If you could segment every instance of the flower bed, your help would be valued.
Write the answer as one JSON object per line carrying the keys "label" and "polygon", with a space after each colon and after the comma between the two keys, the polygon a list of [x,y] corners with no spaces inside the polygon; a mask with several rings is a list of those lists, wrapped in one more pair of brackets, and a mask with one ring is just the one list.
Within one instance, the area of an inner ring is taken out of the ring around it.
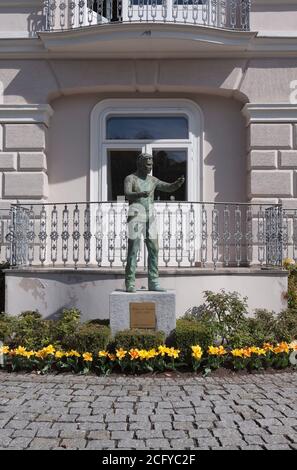
{"label": "flower bed", "polygon": [[3,369],[10,371],[37,371],[41,373],[54,372],[62,372],[85,373],[92,372],[105,375],[117,370],[127,373],[162,372],[166,370],[174,370],[178,369],[209,372],[222,367],[232,368],[234,370],[258,370],[272,367],[278,369],[293,367],[294,359],[297,355],[297,346],[296,342],[290,344],[283,342],[275,345],[268,343],[264,344],[261,348],[254,346],[244,348],[228,349],[222,346],[209,346],[207,350],[203,350],[198,344],[191,347],[191,363],[185,363],[180,360],[181,351],[177,349],[163,345],[148,350],[134,348],[127,350],[121,348],[111,352],[102,350],[95,354],[88,352],[80,353],[75,350],[63,351],[50,345],[39,350],[29,350],[21,346],[14,349],[4,346],[0,348],[0,354],[3,358]]}

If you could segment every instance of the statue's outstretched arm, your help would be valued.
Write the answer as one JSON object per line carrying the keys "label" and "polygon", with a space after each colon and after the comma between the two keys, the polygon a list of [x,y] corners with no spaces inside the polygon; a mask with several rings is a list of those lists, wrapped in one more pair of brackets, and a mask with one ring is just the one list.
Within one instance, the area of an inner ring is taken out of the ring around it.
{"label": "statue's outstretched arm", "polygon": [[185,179],[182,175],[182,177],[179,177],[175,182],[171,183],[166,182],[159,180],[158,181],[156,187],[157,190],[164,192],[172,193],[178,189],[184,184]]}

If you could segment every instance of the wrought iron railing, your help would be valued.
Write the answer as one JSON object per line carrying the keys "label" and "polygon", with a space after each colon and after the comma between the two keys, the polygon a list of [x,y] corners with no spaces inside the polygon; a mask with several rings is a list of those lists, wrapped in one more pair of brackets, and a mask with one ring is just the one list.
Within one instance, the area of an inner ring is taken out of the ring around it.
{"label": "wrought iron railing", "polygon": [[291,259],[297,263],[297,206],[296,209],[283,209],[282,226],[282,230],[283,252],[283,259]]}
{"label": "wrought iron railing", "polygon": [[[292,252],[292,256],[297,262],[297,210],[291,214],[284,213],[280,205],[265,205],[232,203],[164,202],[155,204],[155,218],[157,222],[159,245],[159,265],[165,267],[210,267],[210,268],[257,265],[263,267],[282,266],[283,257]],[[5,256],[12,266],[21,267],[33,266],[78,268],[83,267],[121,267],[125,265],[128,246],[128,226],[127,222],[128,206],[126,202],[101,202],[97,203],[65,203],[57,204],[11,205],[10,220],[6,218],[5,225],[7,232],[5,236]],[[146,267],[146,254],[145,243],[143,242],[138,258],[139,267]],[[290,223],[294,231],[289,233],[286,228]]]}
{"label": "wrought iron railing", "polygon": [[249,30],[249,24],[251,0],[63,0],[44,0],[45,31],[65,30],[100,24],[135,23],[176,23],[200,25],[211,27],[244,30]]}
{"label": "wrought iron railing", "polygon": [[13,228],[11,224],[11,211],[8,209],[0,209],[0,263],[11,260],[11,246],[10,237],[13,232]]}

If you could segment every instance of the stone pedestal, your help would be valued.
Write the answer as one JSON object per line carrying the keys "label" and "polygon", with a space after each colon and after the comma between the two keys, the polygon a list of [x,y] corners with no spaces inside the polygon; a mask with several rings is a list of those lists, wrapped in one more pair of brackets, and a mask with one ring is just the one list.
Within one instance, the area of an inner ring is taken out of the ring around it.
{"label": "stone pedestal", "polygon": [[130,293],[120,290],[115,290],[110,295],[110,324],[112,336],[113,336],[118,332],[123,330],[130,329],[130,303],[136,303],[147,302],[155,304],[156,324],[156,331],[163,331],[167,337],[176,326],[176,296],[175,291],[158,292],[148,291],[138,291],[134,293]]}

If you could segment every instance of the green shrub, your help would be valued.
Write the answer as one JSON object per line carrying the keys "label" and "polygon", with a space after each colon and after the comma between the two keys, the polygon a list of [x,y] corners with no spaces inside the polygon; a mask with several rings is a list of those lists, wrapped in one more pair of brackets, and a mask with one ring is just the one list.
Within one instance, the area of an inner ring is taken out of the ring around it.
{"label": "green shrub", "polygon": [[64,350],[69,350],[74,349],[81,353],[86,352],[90,352],[96,355],[99,350],[104,350],[107,348],[110,338],[110,330],[107,326],[85,323],[78,326],[77,330],[71,334],[69,334],[63,338],[60,338],[60,342],[61,346]]}
{"label": "green shrub", "polygon": [[181,350],[182,356],[185,360],[191,356],[191,346],[196,345],[200,345],[203,349],[207,349],[207,347],[213,343],[215,339],[215,335],[214,331],[210,328],[208,324],[203,322],[182,319],[178,319],[176,325],[176,329],[174,335],[174,339],[175,347]]}
{"label": "green shrub", "polygon": [[277,322],[275,313],[264,309],[259,309],[254,312],[254,317],[248,319],[248,327],[250,332],[251,340],[250,344],[260,347],[265,343],[274,343],[277,341],[276,328],[276,324]]}
{"label": "green shrub", "polygon": [[279,314],[277,318],[276,325],[276,333],[277,341],[285,341],[290,342],[297,339],[297,309],[290,308],[284,311]]}
{"label": "green shrub", "polygon": [[[205,291],[204,294],[205,301],[203,305],[193,308],[184,315],[183,320],[199,324],[198,331],[204,329],[207,336],[203,344],[209,345],[209,337],[216,344],[232,344],[233,342],[237,344],[248,342],[249,334],[246,317],[247,311],[247,298],[241,299],[237,292],[226,292],[222,289],[218,294],[211,291]],[[199,342],[203,341],[203,334],[201,334],[202,340]]]}
{"label": "green shrub", "polygon": [[95,324],[99,325],[110,326],[110,320],[108,319],[93,319],[86,322],[89,324]]}
{"label": "green shrub", "polygon": [[289,271],[288,282],[288,290],[287,294],[288,308],[291,309],[297,310],[297,266],[295,265],[285,265],[287,270]]}
{"label": "green shrub", "polygon": [[11,321],[10,326],[9,339],[7,344],[12,347],[15,347],[20,345],[25,347],[28,349],[39,349],[51,344],[53,340],[52,333],[52,321],[42,319],[40,313],[36,311],[26,311],[21,313],[18,317]]}
{"label": "green shrub", "polygon": [[114,345],[115,349],[124,348],[122,349],[128,350],[132,348],[144,349],[148,349],[157,348],[165,342],[165,334],[160,331],[147,330],[137,329],[132,329],[130,330],[126,330],[119,332],[115,335],[114,341]]}
{"label": "green shrub", "polygon": [[8,315],[4,313],[0,313],[0,341],[4,342],[6,344],[10,344],[12,340],[12,338],[15,327],[14,328],[15,322],[15,317],[11,316]]}
{"label": "green shrub", "polygon": [[239,294],[236,292],[226,292],[222,289],[218,294],[210,291],[204,291],[205,302],[204,305],[204,311],[201,316],[201,320],[208,323],[212,323],[213,327],[217,334],[221,339],[222,343],[230,343],[230,340],[234,333],[239,330],[246,330],[247,298],[241,299]]}
{"label": "green shrub", "polygon": [[63,309],[61,316],[58,320],[54,322],[53,327],[53,342],[56,344],[62,344],[62,342],[67,343],[68,338],[70,342],[77,331],[80,325],[80,319],[81,313],[78,309],[72,308],[74,309]]}

